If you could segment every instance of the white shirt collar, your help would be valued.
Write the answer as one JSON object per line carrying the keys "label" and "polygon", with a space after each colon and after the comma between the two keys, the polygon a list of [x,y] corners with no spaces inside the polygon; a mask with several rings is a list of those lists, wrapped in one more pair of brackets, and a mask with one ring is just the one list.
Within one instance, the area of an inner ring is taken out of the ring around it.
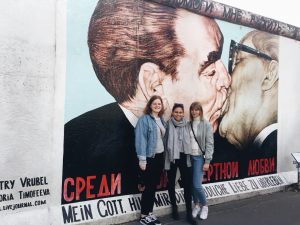
{"label": "white shirt collar", "polygon": [[263,142],[267,137],[270,134],[274,131],[278,129],[278,123],[273,123],[275,124],[272,124],[266,127],[258,134],[253,143],[255,145],[253,146],[261,147],[261,146]]}
{"label": "white shirt collar", "polygon": [[128,120],[132,125],[135,129],[138,119],[138,117],[131,112],[131,111],[119,104],[118,104]]}

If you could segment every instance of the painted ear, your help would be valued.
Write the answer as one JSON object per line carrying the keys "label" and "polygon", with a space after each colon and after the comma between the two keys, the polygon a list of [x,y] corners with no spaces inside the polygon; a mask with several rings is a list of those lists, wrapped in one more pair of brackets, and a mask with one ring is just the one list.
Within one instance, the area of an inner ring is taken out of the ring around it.
{"label": "painted ear", "polygon": [[163,72],[159,69],[158,65],[148,62],[146,63],[145,63],[141,66],[138,79],[139,79],[139,84],[143,93],[147,100],[151,98],[151,96],[156,95],[160,95],[161,97],[164,93],[163,94],[162,82],[161,84]]}
{"label": "painted ear", "polygon": [[262,86],[263,91],[267,91],[271,89],[278,80],[278,62],[274,60],[272,60],[269,64],[267,71],[268,71],[263,81]]}

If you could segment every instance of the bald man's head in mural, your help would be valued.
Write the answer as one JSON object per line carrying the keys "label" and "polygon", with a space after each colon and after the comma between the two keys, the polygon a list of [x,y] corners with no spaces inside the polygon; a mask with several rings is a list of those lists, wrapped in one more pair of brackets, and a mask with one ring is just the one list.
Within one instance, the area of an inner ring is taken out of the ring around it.
{"label": "bald man's head in mural", "polygon": [[93,66],[99,80],[109,93],[116,99],[118,103],[138,117],[142,115],[145,105],[152,95],[160,95],[163,99],[166,110],[166,117],[170,116],[171,108],[175,102],[183,103],[187,109],[193,101],[198,101],[202,103],[204,115],[211,123],[216,131],[217,121],[221,113],[221,108],[225,100],[230,82],[230,77],[220,59],[223,45],[223,36],[216,22],[212,19],[180,9],[176,9],[145,1],[128,0],[114,1],[113,8],[105,1],[100,1],[95,10],[90,23],[88,41]]}
{"label": "bald man's head in mural", "polygon": [[[221,136],[226,137],[230,143],[234,144],[239,149],[247,149],[251,143],[258,149],[269,135],[277,129],[278,95],[278,56],[279,40],[278,36],[259,31],[253,31],[245,35],[239,43],[231,42],[229,65],[228,71],[232,74],[232,83],[229,92],[229,96],[224,106],[224,115],[219,128]],[[273,143],[274,149],[277,142],[274,138]]]}

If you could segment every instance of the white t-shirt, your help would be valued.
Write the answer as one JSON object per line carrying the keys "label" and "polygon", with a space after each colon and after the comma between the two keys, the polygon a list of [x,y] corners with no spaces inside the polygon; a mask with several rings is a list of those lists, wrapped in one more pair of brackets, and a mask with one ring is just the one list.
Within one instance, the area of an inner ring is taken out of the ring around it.
{"label": "white t-shirt", "polygon": [[[200,151],[197,141],[196,141],[193,133],[191,129],[190,134],[191,140],[191,144],[192,150],[191,155],[200,155]],[[200,118],[195,118],[192,124],[193,124],[193,129],[196,136],[197,136],[197,130],[198,126],[200,123]]]}

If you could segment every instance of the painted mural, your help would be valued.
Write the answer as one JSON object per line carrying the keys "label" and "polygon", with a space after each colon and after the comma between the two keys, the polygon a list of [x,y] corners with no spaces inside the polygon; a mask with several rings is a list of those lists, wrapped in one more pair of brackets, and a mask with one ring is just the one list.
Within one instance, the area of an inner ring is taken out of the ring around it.
{"label": "painted mural", "polygon": [[[257,194],[281,188],[296,182],[296,170],[291,153],[299,151],[300,117],[299,90],[300,28],[209,0],[69,0],[58,1],[54,4],[34,4],[35,13],[28,17],[28,10],[15,10],[13,14],[4,14],[7,34],[2,36],[3,74],[1,81],[2,100],[1,123],[1,149],[0,208],[1,224],[74,224],[94,222],[101,224],[119,224],[138,218],[141,207],[141,194],[144,189],[135,148],[135,130],[136,124],[151,96],[158,95],[162,97],[165,108],[164,119],[169,120],[173,104],[179,103],[184,105],[185,119],[189,121],[189,108],[192,102],[199,101],[202,105],[205,119],[212,125],[214,136],[214,154],[208,171],[204,173],[203,186],[207,199],[215,202],[234,199],[248,193]],[[168,181],[165,171],[162,171],[155,195],[154,213],[165,213],[171,206],[167,188]],[[185,197],[181,177],[177,172],[176,181],[176,204],[184,207]],[[10,17],[20,13],[19,20],[9,24]],[[37,18],[35,26],[20,30]],[[45,26],[49,32],[40,32]],[[19,9],[25,6],[17,4]]]}
{"label": "painted mural", "polygon": [[[172,7],[152,1],[126,0],[99,0],[86,4],[69,1],[68,28],[68,54],[64,141],[63,177],[62,184],[62,204],[76,203],[119,196],[129,196],[140,193],[144,188],[139,178],[138,161],[134,145],[134,129],[138,119],[142,115],[147,102],[152,95],[160,95],[164,102],[165,110],[164,119],[169,120],[173,103],[184,103],[186,120],[188,118],[188,109],[192,102],[198,101],[203,105],[204,116],[211,124],[214,130],[215,150],[209,171],[204,174],[204,182],[208,184],[223,182],[227,185],[234,181],[253,177],[273,174],[277,173],[277,140],[279,67],[280,63],[279,54],[280,45],[279,36],[252,28],[215,19],[178,7]],[[65,223],[74,222],[70,209],[63,208]],[[165,191],[167,182],[163,172],[157,190]],[[90,9],[84,18],[76,15],[75,10],[82,7]],[[80,39],[85,39],[82,46],[78,45]],[[103,200],[99,200],[98,204],[105,204]],[[225,195],[230,193],[223,189]]]}

